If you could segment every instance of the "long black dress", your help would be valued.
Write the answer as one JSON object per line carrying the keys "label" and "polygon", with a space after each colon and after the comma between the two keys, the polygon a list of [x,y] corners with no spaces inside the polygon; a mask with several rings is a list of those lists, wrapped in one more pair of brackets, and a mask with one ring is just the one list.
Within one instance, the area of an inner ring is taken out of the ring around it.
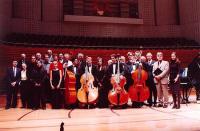
{"label": "long black dress", "polygon": [[52,84],[55,88],[56,89],[52,89],[51,97],[52,96],[51,98],[52,106],[53,109],[57,109],[61,108],[61,94],[60,89],[58,89],[56,88],[59,83],[60,79],[60,77],[59,70],[52,70]]}
{"label": "long black dress", "polygon": [[169,76],[170,84],[170,88],[172,92],[172,94],[179,95],[180,93],[180,80],[178,80],[175,84],[174,79],[176,78],[180,71],[180,63],[175,61],[172,61],[171,59],[170,64],[170,78]]}

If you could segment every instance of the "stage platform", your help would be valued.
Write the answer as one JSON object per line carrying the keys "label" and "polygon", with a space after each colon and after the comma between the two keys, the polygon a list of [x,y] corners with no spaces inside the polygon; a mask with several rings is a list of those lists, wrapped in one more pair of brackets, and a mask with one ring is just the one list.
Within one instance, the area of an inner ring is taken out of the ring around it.
{"label": "stage platform", "polygon": [[66,109],[57,109],[59,110],[52,109],[40,110],[22,109],[18,108],[14,109],[13,108],[6,110],[2,107],[0,110],[0,131],[59,131],[61,122],[64,122],[64,130],[67,131],[122,131],[130,130],[131,131],[191,131],[200,131],[200,104],[195,103],[195,96],[190,97],[190,98],[191,103],[187,104],[181,104],[181,109],[171,109],[173,105],[169,105],[166,109],[162,108],[158,108],[145,106],[139,109],[132,108],[122,109],[108,109],[110,108],[102,109],[97,108],[93,109],[72,109],[74,110]]}

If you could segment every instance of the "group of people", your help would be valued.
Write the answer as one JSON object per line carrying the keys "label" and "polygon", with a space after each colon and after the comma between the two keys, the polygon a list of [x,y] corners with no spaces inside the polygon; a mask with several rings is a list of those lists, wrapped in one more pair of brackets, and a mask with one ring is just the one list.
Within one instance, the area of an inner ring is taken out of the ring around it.
{"label": "group of people", "polygon": [[[100,56],[96,60],[96,64],[94,64],[92,57],[86,56],[82,53],[78,53],[77,56],[72,56],[68,53],[53,54],[52,50],[48,50],[43,59],[41,53],[37,53],[31,56],[31,61],[27,60],[26,54],[21,54],[21,60],[12,60],[12,67],[8,68],[7,73],[7,98],[6,109],[13,108],[17,108],[17,100],[18,92],[20,92],[20,96],[22,105],[21,109],[22,108],[40,109],[38,108],[46,109],[46,103],[51,102],[52,108],[56,109],[73,106],[67,104],[64,95],[65,95],[64,91],[66,86],[65,80],[67,73],[66,71],[68,70],[74,73],[76,78],[76,91],[81,88],[80,77],[85,73],[86,65],[89,73],[94,76],[94,86],[98,88],[98,92],[99,94],[98,99],[94,106],[101,108],[105,108],[109,107],[108,92],[113,88],[110,79],[113,75],[120,71],[120,75],[123,75],[126,79],[126,83],[124,87],[127,91],[134,82],[134,79],[132,79],[132,73],[137,70],[138,66],[142,65],[143,70],[145,70],[148,74],[148,78],[146,81],[146,85],[148,86],[150,93],[149,99],[146,101],[149,106],[168,108],[168,89],[170,89],[172,93],[173,103],[174,103],[173,108],[180,109],[180,96],[181,98],[180,89],[180,62],[175,52],[171,52],[171,58],[168,62],[163,59],[163,52],[157,52],[156,56],[157,60],[152,60],[152,53],[148,52],[146,56],[142,55],[142,51],[130,52],[127,53],[127,61],[125,56],[121,56],[117,59],[118,55],[114,54],[113,53],[105,66],[103,60]],[[141,107],[144,103],[132,101],[132,106],[137,108]],[[200,71],[200,53],[196,59],[195,59],[198,70]],[[200,80],[198,77],[195,82],[196,82],[197,88]],[[199,99],[199,87],[197,91],[197,99]],[[75,106],[78,106],[78,100]],[[118,60],[120,64],[117,64]]]}

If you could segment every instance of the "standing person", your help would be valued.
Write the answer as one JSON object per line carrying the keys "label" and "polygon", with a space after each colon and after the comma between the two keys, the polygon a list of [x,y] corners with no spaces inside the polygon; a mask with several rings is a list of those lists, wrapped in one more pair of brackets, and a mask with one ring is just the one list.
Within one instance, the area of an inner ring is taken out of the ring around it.
{"label": "standing person", "polygon": [[[149,67],[147,63],[145,61],[146,58],[143,56],[142,55],[142,51],[135,51],[135,54],[134,52],[135,56],[134,57],[133,56],[134,62],[132,66],[132,73],[133,73],[138,69],[139,69],[140,66],[142,66],[142,69],[146,72],[150,71],[149,70]],[[135,108],[141,108],[144,104],[144,102],[134,101],[132,101],[132,107]],[[136,82],[138,81],[135,81],[133,78],[133,84]],[[148,79],[145,81],[146,84]]]}
{"label": "standing person", "polygon": [[37,61],[37,68],[32,71],[31,75],[31,79],[33,83],[33,109],[40,109],[38,108],[46,109],[45,94],[44,84],[45,76],[45,71],[44,69],[41,61]]}
{"label": "standing person", "polygon": [[132,52],[128,52],[127,54],[128,58],[128,60],[126,64],[128,65],[129,72],[132,73],[136,70],[136,63],[135,65],[136,59],[133,53]]}
{"label": "standing person", "polygon": [[152,103],[154,107],[156,106],[157,102],[157,93],[156,86],[154,82],[154,78],[152,72],[153,68],[153,64],[156,62],[152,59],[152,53],[148,52],[146,55],[147,61],[148,66],[149,64],[148,77],[147,84],[149,88],[150,94],[148,101],[150,107],[151,105],[152,107]]}
{"label": "standing person", "polygon": [[170,88],[172,92],[173,102],[174,104],[172,108],[174,109],[177,108],[175,109],[180,109],[180,96],[181,98],[180,89],[180,81],[179,77],[180,67],[180,62],[178,58],[177,57],[175,52],[172,52],[171,57],[171,59],[169,63],[169,76],[170,74],[169,78],[170,82],[169,81],[170,85]]}
{"label": "standing person", "polygon": [[70,55],[67,53],[64,54],[63,64],[64,74],[64,78],[65,78],[67,74],[66,73],[67,69],[68,70],[72,72],[73,72],[73,64],[71,60],[70,59]]}
{"label": "standing person", "polygon": [[80,80],[81,76],[85,71],[81,68],[84,67],[86,64],[86,60],[84,58],[84,54],[82,53],[78,53],[77,55],[78,65],[78,69],[77,67],[78,71],[77,69],[76,80],[76,86],[77,90],[80,89],[81,85]]}
{"label": "standing person", "polygon": [[60,71],[61,69],[63,74],[63,64],[59,62],[59,59],[57,54],[54,54],[53,57],[53,61],[50,65],[49,70],[55,69],[54,68],[54,63],[53,62],[57,61],[58,67]]}
{"label": "standing person", "polygon": [[29,89],[33,88],[30,86],[30,73],[27,69],[27,65],[24,63],[23,62],[22,67],[20,81],[20,91],[22,104],[22,108],[32,108],[32,98],[31,100],[32,96],[32,92],[31,94],[32,91]]}
{"label": "standing person", "polygon": [[43,66],[45,71],[45,78],[44,82],[45,94],[46,102],[50,102],[51,98],[51,90],[50,84],[49,80],[50,82],[49,73],[50,64],[52,64],[49,62],[49,58],[48,54],[45,54],[44,62]]}
{"label": "standing person", "polygon": [[64,58],[63,53],[59,53],[59,58],[58,58],[60,63],[62,63],[63,65],[64,61]]}
{"label": "standing person", "polygon": [[16,108],[17,104],[17,98],[18,88],[18,84],[20,80],[20,70],[21,69],[17,68],[17,62],[15,59],[12,63],[12,67],[8,68],[7,71],[7,96],[6,107],[4,108],[9,109],[10,107],[15,108]]}
{"label": "standing person", "polygon": [[33,71],[31,70],[34,70],[37,66],[37,62],[36,57],[37,56],[33,55],[31,57],[31,61],[28,66],[26,63],[28,70],[29,71],[31,71],[29,73]]}
{"label": "standing person", "polygon": [[188,68],[188,73],[189,75],[192,79],[192,83],[195,87],[196,91],[196,100],[199,101],[200,99],[200,74],[199,76],[200,72],[200,51],[198,54],[189,65]]}
{"label": "standing person", "polygon": [[18,60],[18,62],[17,67],[21,69],[22,69],[22,64],[24,63],[28,65],[28,61],[26,59],[26,54],[22,53],[21,56],[20,60]]}
{"label": "standing person", "polygon": [[44,59],[43,61],[41,53],[37,52],[39,53],[36,53],[36,61],[42,61],[40,62],[44,63]]}
{"label": "standing person", "polygon": [[108,107],[108,99],[107,94],[108,96],[108,91],[109,91],[104,84],[104,79],[106,71],[106,67],[104,66],[103,65],[103,59],[100,57],[98,57],[97,60],[97,78],[99,82],[98,86],[99,92],[99,97],[98,104],[99,108],[104,108]]}
{"label": "standing person", "polygon": [[58,109],[61,108],[61,97],[60,88],[62,80],[62,71],[58,66],[58,61],[53,61],[53,67],[55,67],[51,70],[50,71],[50,83],[52,91],[51,95],[52,99],[51,97],[52,108],[54,109]]}
{"label": "standing person", "polygon": [[[161,52],[157,52],[157,59],[158,61],[154,63],[152,72],[154,77],[154,81],[156,84],[157,93],[159,102],[158,107],[160,107],[167,108],[168,106],[168,84],[169,68],[169,63],[168,61],[164,61],[163,58],[163,53]],[[164,97],[164,101],[163,99]]]}
{"label": "standing person", "polygon": [[47,53],[49,57],[49,62],[53,62],[53,54],[52,50],[48,49],[47,52]]}

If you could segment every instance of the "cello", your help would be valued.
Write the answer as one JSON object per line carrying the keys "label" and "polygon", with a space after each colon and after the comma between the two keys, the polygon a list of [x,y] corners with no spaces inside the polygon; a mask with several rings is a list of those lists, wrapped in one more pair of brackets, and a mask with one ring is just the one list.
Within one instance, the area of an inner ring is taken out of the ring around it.
{"label": "cello", "polygon": [[79,101],[80,102],[84,104],[94,104],[96,101],[98,97],[98,89],[96,86],[95,88],[93,84],[94,80],[94,76],[90,73],[88,71],[88,66],[86,65],[85,69],[85,73],[82,75],[80,80],[81,84],[81,88],[78,90],[77,97]]}
{"label": "cello", "polygon": [[77,99],[76,94],[76,78],[74,73],[66,69],[66,73],[65,84],[65,100],[66,104],[75,104]]}
{"label": "cello", "polygon": [[111,78],[111,83],[113,87],[109,92],[108,95],[108,99],[111,104],[117,106],[121,106],[128,103],[128,98],[129,98],[128,94],[124,88],[124,86],[126,83],[126,78],[124,76],[120,76],[120,70],[119,59],[118,62],[118,67],[117,74],[113,75]]}
{"label": "cello", "polygon": [[132,74],[132,79],[134,80],[134,84],[130,87],[128,93],[129,91],[129,96],[132,101],[139,102],[143,102],[148,99],[150,94],[149,89],[146,85],[146,83],[145,83],[148,77],[148,75],[146,71],[142,69],[142,65],[140,63],[138,69],[134,72]]}

